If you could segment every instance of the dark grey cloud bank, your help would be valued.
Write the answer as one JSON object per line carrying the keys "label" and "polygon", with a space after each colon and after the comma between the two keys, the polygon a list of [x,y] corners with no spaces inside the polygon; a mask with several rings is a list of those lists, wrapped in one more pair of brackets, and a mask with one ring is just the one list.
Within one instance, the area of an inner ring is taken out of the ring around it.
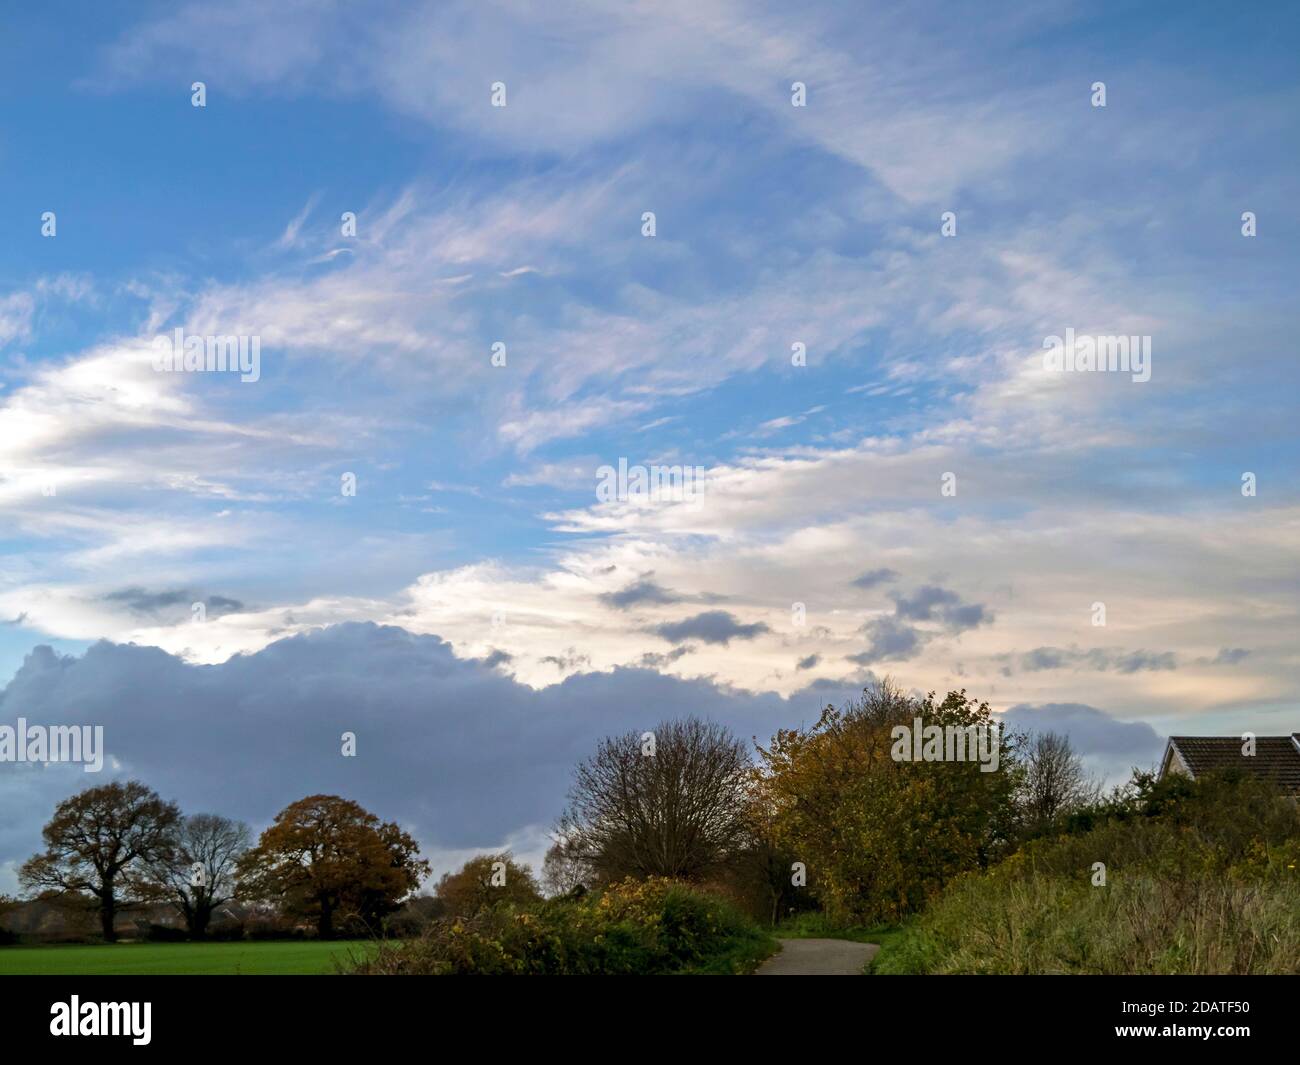
{"label": "dark grey cloud bank", "polygon": [[1052,703],[1048,704],[1019,704],[1008,709],[1002,718],[1008,729],[1030,732],[1055,732],[1068,736],[1075,750],[1085,756],[1085,761],[1091,770],[1113,784],[1128,779],[1132,768],[1150,768],[1159,762],[1166,740],[1145,722],[1122,722],[1092,706],[1076,703]]}
{"label": "dark grey cloud bank", "polygon": [[[827,702],[838,705],[861,693],[859,675],[839,683],[822,679],[789,697],[732,690],[705,680],[681,680],[639,667],[579,674],[539,691],[521,685],[483,661],[458,658],[444,641],[392,627],[352,623],[289,638],[218,665],[191,665],[157,648],[100,642],[76,658],[38,646],[0,696],[0,723],[102,724],[109,763],[99,775],[71,766],[0,765],[0,864],[23,861],[40,847],[40,830],[57,801],[77,791],[115,778],[138,777],[190,812],[210,810],[245,819],[260,829],[289,802],[316,791],[343,794],[411,828],[426,848],[487,847],[530,825],[550,825],[562,809],[572,767],[606,734],[651,728],[662,719],[693,713],[726,724],[741,736],[766,742],[777,728],[811,725]],[[1088,707],[1073,715],[1049,706],[1035,719],[1068,725],[1081,748],[1111,751],[1119,735],[1123,751],[1140,749],[1154,734],[1147,726],[1123,725]],[[357,757],[340,756],[341,733],[357,733]]]}
{"label": "dark grey cloud bank", "polygon": [[[189,665],[160,649],[100,642],[76,658],[38,646],[0,696],[0,722],[103,724],[107,754],[122,765],[89,775],[79,767],[0,764],[0,862],[20,862],[38,849],[40,828],[60,798],[116,777],[138,777],[191,812],[212,809],[263,826],[287,803],[313,792],[334,792],[354,798],[381,815],[412,826],[423,845],[443,847],[489,846],[525,825],[550,825],[561,811],[573,766],[606,733],[648,729],[664,718],[693,713],[728,725],[744,738],[768,739],[777,727],[813,722],[821,705],[856,694],[843,686],[784,699],[774,693],[750,694],[634,668],[576,675],[539,692],[518,683],[481,661],[461,659],[439,638],[371,624],[346,624],[286,639],[218,665]],[[357,733],[356,758],[340,756],[342,732]]]}

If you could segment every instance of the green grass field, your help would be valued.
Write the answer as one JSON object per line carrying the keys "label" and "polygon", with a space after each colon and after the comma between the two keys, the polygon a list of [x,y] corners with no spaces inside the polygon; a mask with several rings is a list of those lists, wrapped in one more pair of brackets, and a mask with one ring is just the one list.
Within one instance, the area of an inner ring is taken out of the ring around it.
{"label": "green grass field", "polygon": [[369,949],[367,941],[264,941],[208,943],[123,943],[111,945],[85,945],[11,946],[0,948],[0,975],[286,975],[335,973],[335,960],[343,963]]}

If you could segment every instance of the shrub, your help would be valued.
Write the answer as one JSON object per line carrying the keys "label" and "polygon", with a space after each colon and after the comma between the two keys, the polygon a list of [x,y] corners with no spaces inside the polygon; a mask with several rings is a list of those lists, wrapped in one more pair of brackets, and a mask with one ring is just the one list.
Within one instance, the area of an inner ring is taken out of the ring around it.
{"label": "shrub", "polygon": [[407,901],[399,911],[384,919],[383,930],[385,936],[397,939],[409,939],[417,937],[423,933],[435,918],[445,915],[447,907],[439,899],[422,896]]}
{"label": "shrub", "polygon": [[435,920],[419,939],[403,943],[384,942],[374,956],[362,960],[353,971],[368,974],[487,975],[632,974],[747,970],[770,951],[773,942],[728,901],[686,885],[660,878],[643,881],[625,880],[599,893],[577,899],[551,900],[526,909],[513,904],[500,904],[469,918],[445,917]]}
{"label": "shrub", "polygon": [[246,938],[253,941],[267,940],[290,939],[299,940],[307,938],[305,930],[294,925],[291,921],[278,917],[260,917],[249,919],[244,926]]}
{"label": "shrub", "polygon": [[190,938],[186,929],[141,920],[136,923],[138,938],[143,941],[152,942],[183,942]]}

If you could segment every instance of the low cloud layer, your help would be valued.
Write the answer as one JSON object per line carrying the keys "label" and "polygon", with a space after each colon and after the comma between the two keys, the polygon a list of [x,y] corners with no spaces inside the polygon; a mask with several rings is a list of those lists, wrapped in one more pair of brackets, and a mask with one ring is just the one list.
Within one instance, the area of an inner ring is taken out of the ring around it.
{"label": "low cloud layer", "polygon": [[[45,646],[34,650],[0,697],[0,721],[103,724],[109,765],[97,776],[73,766],[4,765],[0,774],[0,802],[7,813],[0,828],[0,867],[20,863],[39,848],[41,826],[63,796],[113,778],[139,778],[189,811],[218,811],[263,827],[286,803],[315,792],[341,793],[412,829],[428,850],[451,851],[493,846],[513,835],[548,828],[562,811],[571,769],[605,734],[652,728],[662,718],[693,713],[726,723],[744,737],[768,738],[776,728],[815,714],[824,696],[795,699],[727,692],[706,681],[682,681],[642,668],[579,674],[539,691],[518,683],[480,660],[460,659],[442,639],[371,624],[347,624],[284,640],[219,665],[190,665],[158,649],[99,642],[80,657],[59,656]],[[357,757],[341,757],[341,734],[356,733]]]}
{"label": "low cloud layer", "polygon": [[[459,658],[444,640],[391,627],[356,622],[286,639],[218,665],[192,665],[155,648],[99,643],[77,658],[38,646],[0,696],[0,721],[11,723],[21,716],[33,723],[103,725],[108,758],[102,774],[85,774],[79,766],[6,765],[0,773],[0,890],[14,890],[13,870],[40,847],[40,829],[59,800],[76,791],[117,778],[139,778],[190,812],[214,810],[262,827],[287,803],[317,791],[344,794],[413,831],[428,853],[451,856],[513,840],[538,842],[563,808],[573,766],[606,734],[653,728],[661,719],[693,714],[724,723],[744,739],[765,742],[778,727],[810,726],[826,703],[840,705],[860,693],[860,683],[816,681],[787,699],[773,693],[748,694],[703,680],[682,680],[644,668],[579,674],[539,691],[517,682],[481,660]],[[1006,716],[1011,725],[1068,731],[1078,748],[1108,765],[1151,761],[1161,745],[1150,725],[1116,722],[1097,709],[1075,704],[1014,707]],[[340,755],[342,733],[356,733],[356,758]]]}
{"label": "low cloud layer", "polygon": [[1053,732],[1067,736],[1076,752],[1082,754],[1088,768],[1110,785],[1127,780],[1133,767],[1147,769],[1156,765],[1164,749],[1165,741],[1148,723],[1119,721],[1095,707],[1078,703],[1050,703],[1037,705],[1019,704],[1008,709],[1003,716],[1004,725],[1013,730],[1040,733]]}

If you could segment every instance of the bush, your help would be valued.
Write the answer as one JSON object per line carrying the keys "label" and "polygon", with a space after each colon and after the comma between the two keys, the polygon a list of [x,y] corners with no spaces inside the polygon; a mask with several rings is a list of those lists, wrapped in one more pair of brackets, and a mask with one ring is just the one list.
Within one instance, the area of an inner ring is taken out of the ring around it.
{"label": "bush", "polygon": [[259,918],[248,919],[244,927],[246,938],[253,941],[272,940],[300,940],[308,938],[304,929],[297,927],[291,922],[282,918]]}
{"label": "bush", "polygon": [[143,941],[164,943],[165,942],[185,942],[189,937],[186,929],[141,920],[136,922],[138,938]]}
{"label": "bush", "polygon": [[353,971],[366,974],[485,975],[642,974],[712,971],[749,971],[775,944],[729,902],[684,884],[662,879],[627,880],[580,899],[549,900],[527,909],[504,903],[469,918],[438,918],[417,941],[381,944],[376,954],[361,961]]}
{"label": "bush", "polygon": [[385,918],[383,922],[383,932],[386,938],[403,939],[413,939],[422,934],[436,918],[448,915],[448,908],[442,899],[421,895],[407,900],[397,912]]}

